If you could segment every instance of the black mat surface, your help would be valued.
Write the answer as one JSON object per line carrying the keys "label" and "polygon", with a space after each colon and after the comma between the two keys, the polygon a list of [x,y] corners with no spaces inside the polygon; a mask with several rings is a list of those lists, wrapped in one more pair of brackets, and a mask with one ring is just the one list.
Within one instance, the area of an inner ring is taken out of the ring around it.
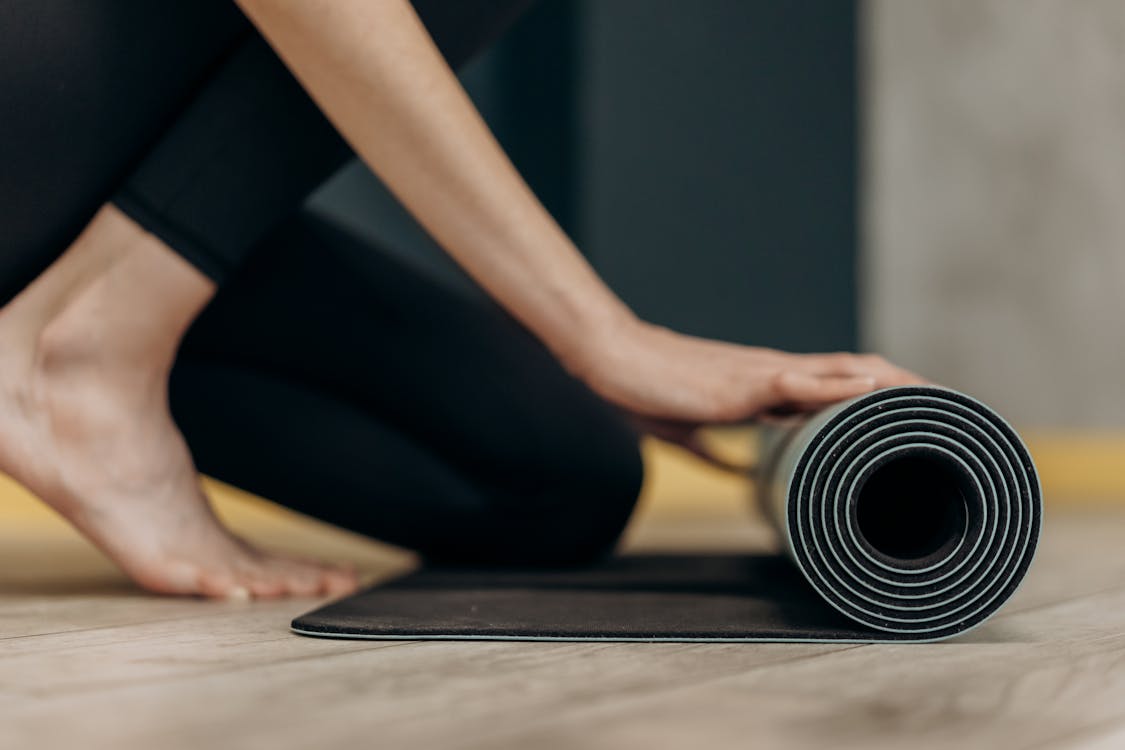
{"label": "black mat surface", "polygon": [[297,618],[291,626],[297,633],[326,637],[400,639],[723,641],[841,641],[912,640],[910,635],[881,632],[860,626],[838,613],[814,592],[791,562],[782,556],[673,554],[618,557],[596,567],[565,571],[518,570],[422,569]]}

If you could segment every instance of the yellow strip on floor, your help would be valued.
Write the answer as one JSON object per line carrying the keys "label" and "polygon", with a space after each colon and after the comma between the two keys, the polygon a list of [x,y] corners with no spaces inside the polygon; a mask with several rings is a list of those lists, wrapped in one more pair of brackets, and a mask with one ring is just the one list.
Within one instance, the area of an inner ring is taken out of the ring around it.
{"label": "yellow strip on floor", "polygon": [[[1039,468],[1046,505],[1090,506],[1125,505],[1125,433],[1064,432],[1055,430],[1028,430],[1024,436]],[[745,513],[751,492],[745,480],[702,464],[677,448],[648,439],[643,446],[647,472],[640,512],[648,516],[732,516]],[[240,527],[291,523],[295,515],[210,479],[206,484],[222,516]],[[62,520],[10,480],[0,474],[0,520],[62,525]],[[744,461],[754,454],[754,433],[748,429],[714,430],[709,438],[723,454]]]}

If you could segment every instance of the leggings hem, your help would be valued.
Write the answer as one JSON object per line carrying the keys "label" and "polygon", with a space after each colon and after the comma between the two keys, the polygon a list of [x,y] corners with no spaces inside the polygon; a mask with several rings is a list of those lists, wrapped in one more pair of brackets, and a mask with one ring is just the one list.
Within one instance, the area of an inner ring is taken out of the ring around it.
{"label": "leggings hem", "polygon": [[109,201],[146,231],[156,236],[195,268],[219,285],[229,276],[230,269],[216,259],[216,252],[190,230],[176,225],[156,211],[142,199],[126,188],[118,191]]}

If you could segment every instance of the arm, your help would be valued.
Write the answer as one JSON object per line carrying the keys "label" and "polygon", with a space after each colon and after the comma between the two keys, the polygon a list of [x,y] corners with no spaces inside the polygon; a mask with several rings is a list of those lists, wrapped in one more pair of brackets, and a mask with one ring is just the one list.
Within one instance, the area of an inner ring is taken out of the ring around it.
{"label": "arm", "polygon": [[570,348],[570,341],[627,313],[522,181],[438,52],[409,3],[404,0],[245,0],[242,5],[349,143],[436,240],[481,285],[560,355]]}
{"label": "arm", "polygon": [[239,0],[242,7],[346,139],[420,223],[475,280],[550,348],[569,370],[609,400],[642,415],[681,422],[730,421],[752,417],[773,408],[818,405],[914,377],[877,358],[848,355],[797,355],[682,336],[638,321],[601,280],[523,182],[444,61],[407,0]]}

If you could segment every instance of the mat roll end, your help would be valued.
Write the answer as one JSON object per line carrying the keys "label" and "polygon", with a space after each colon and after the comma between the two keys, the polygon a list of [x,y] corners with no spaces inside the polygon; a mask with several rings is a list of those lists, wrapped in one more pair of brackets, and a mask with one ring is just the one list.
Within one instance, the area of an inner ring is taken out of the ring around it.
{"label": "mat roll end", "polygon": [[936,640],[964,632],[989,618],[1015,591],[1033,559],[1042,520],[1041,488],[1031,456],[1015,431],[997,412],[963,393],[933,385],[886,388],[843,403],[769,441],[772,446],[760,490],[794,561],[817,593],[851,620],[901,640]]}

